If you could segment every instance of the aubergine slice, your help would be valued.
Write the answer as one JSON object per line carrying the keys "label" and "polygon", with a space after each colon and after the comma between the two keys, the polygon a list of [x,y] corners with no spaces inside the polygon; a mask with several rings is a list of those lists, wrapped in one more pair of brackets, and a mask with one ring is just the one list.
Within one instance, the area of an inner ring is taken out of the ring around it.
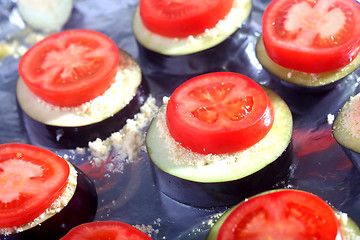
{"label": "aubergine slice", "polygon": [[[354,240],[359,238],[360,236],[360,230],[356,223],[351,219],[347,216],[347,214],[334,210],[334,213],[339,220],[340,222],[344,238],[344,240]],[[225,212],[216,222],[212,227],[207,237],[207,240],[216,240],[218,235],[218,232],[220,228],[226,219],[236,207],[245,202],[246,201],[241,201],[240,203],[234,206]],[[252,197],[255,197],[264,194],[270,193],[276,191],[281,191],[284,189],[277,189],[275,190],[267,191],[254,196]],[[296,191],[300,191],[298,190],[293,190]]]}
{"label": "aubergine slice", "polygon": [[140,109],[149,95],[149,89],[146,81],[143,77],[139,66],[134,58],[124,51],[119,49],[120,54],[124,60],[119,68],[113,84],[104,94],[78,107],[64,108],[60,108],[46,103],[40,100],[28,89],[21,78],[18,79],[16,91],[21,115],[31,144],[54,148],[67,148],[86,147],[89,141],[95,141],[97,138],[104,139],[120,129],[125,125],[127,119],[132,118]]}
{"label": "aubergine slice", "polygon": [[78,225],[84,223],[91,221],[94,219],[97,209],[98,199],[96,189],[90,178],[79,169],[77,167],[73,166],[77,173],[77,182],[75,191],[72,197],[65,207],[61,209],[57,209],[58,213],[51,215],[43,222],[35,223],[36,225],[24,231],[7,235],[0,235],[0,240],[31,240],[35,239],[42,240],[57,240],[66,234],[69,230]]}
{"label": "aubergine slice", "polygon": [[351,63],[346,66],[333,71],[321,73],[308,73],[297,71],[282,67],[270,59],[266,52],[263,41],[262,37],[261,35],[258,39],[255,50],[257,58],[264,68],[270,73],[272,78],[280,82],[284,85],[296,90],[308,92],[320,92],[329,90],[335,87],[340,83],[348,79],[351,79],[349,75],[359,67],[360,63],[360,55],[357,56]]}
{"label": "aubergine slice", "polygon": [[360,171],[360,130],[359,126],[360,122],[359,116],[360,108],[360,94],[351,97],[344,105],[337,115],[333,123],[332,128],[332,132],[335,139],[342,148],[355,167]]}
{"label": "aubergine slice", "polygon": [[[277,184],[286,183],[292,162],[292,151],[291,142],[293,122],[291,113],[285,102],[272,90],[265,88],[274,106],[275,116],[273,126],[267,135],[259,142],[253,146],[242,151],[228,154],[210,155],[197,154],[183,148],[172,139],[166,127],[166,103],[162,106],[150,125],[146,137],[146,144],[151,163],[151,168],[156,185],[161,192],[172,199],[185,204],[198,207],[217,207],[235,204],[247,197],[271,188]],[[207,157],[215,157],[212,162],[201,164],[190,164],[201,160]],[[179,158],[186,160],[189,164],[176,164],[172,158]]]}
{"label": "aubergine slice", "polygon": [[251,0],[235,0],[232,9],[226,18],[218,23],[214,28],[196,36],[190,36],[186,38],[171,38],[162,36],[149,31],[143,24],[139,12],[139,6],[136,10],[133,19],[133,23],[132,27],[139,50],[139,63],[145,75],[155,79],[165,79],[176,76],[186,80],[194,76],[204,73],[221,70],[227,60],[228,61],[239,48],[246,38],[247,26],[249,22],[252,5]]}

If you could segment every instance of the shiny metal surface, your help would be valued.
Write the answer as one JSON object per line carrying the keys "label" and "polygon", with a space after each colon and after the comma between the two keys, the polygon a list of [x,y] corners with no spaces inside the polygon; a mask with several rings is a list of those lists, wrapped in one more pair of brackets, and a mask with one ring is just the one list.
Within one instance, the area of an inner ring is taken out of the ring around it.
{"label": "shiny metal surface", "polygon": [[[293,113],[294,123],[293,145],[294,149],[294,168],[288,187],[313,192],[330,203],[339,210],[347,213],[360,225],[360,172],[356,170],[331,135],[331,125],[328,121],[328,114],[335,115],[348,98],[358,92],[359,69],[351,77],[333,89],[323,93],[305,93],[292,90],[275,80],[270,78],[268,73],[262,69],[254,54],[255,41],[261,32],[261,18],[263,10],[269,2],[268,0],[254,0],[249,32],[246,40],[224,67],[228,70],[242,73],[271,88],[280,94],[288,104]],[[117,152],[113,152],[106,162],[97,167],[91,165],[91,156],[67,150],[53,150],[60,155],[66,157],[85,172],[96,184],[99,197],[99,203],[96,220],[120,220],[147,230],[153,239],[205,239],[215,215],[223,212],[226,208],[212,209],[195,208],[177,203],[158,192],[152,178],[147,154],[143,151],[135,163],[128,164],[117,159]],[[137,4],[137,0],[106,0],[102,1],[90,0],[74,1],[74,8],[70,19],[63,29],[84,28],[97,30],[111,37],[117,45],[137,58],[138,54],[131,28],[132,14]],[[17,67],[19,59],[13,55],[0,60],[0,143],[13,142],[28,142],[25,131],[18,114],[15,92],[15,84],[18,76]],[[14,1],[1,1],[0,26],[0,41],[10,42],[15,39],[24,40],[25,23],[20,20]],[[149,79],[152,95],[160,102],[163,96],[169,96],[178,81],[171,79]],[[119,165],[123,166],[120,172],[116,170]]]}

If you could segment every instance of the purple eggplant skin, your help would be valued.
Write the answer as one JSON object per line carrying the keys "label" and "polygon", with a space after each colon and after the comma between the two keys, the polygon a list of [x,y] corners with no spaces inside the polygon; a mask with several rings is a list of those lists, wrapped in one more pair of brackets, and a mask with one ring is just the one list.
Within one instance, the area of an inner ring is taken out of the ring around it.
{"label": "purple eggplant skin", "polygon": [[213,47],[201,51],[183,55],[165,55],[148,49],[137,41],[139,56],[138,61],[145,76],[151,79],[159,81],[166,81],[167,79],[180,78],[185,81],[195,76],[205,73],[217,71],[223,71],[227,61],[231,59],[245,41],[247,37],[247,32],[249,31],[250,15],[242,26],[224,41]]}
{"label": "purple eggplant skin", "polygon": [[9,235],[0,235],[0,240],[56,240],[64,236],[69,230],[78,225],[83,223],[92,221],[95,216],[97,208],[98,200],[96,189],[90,178],[76,167],[78,174],[77,181],[78,181],[76,190],[73,197],[69,202],[67,206],[58,213],[37,226],[22,232]]}
{"label": "purple eggplant skin", "polygon": [[340,145],[342,144],[338,142],[338,143],[341,147],[344,152],[352,163],[355,168],[359,171],[360,171],[360,153],[354,151],[350,149],[345,147],[346,146]]}
{"label": "purple eggplant skin", "polygon": [[270,190],[274,188],[279,188],[283,183],[285,186],[290,175],[293,156],[292,149],[292,142],[290,141],[289,145],[280,157],[262,169],[244,178],[226,182],[221,182],[205,183],[192,181],[180,178],[167,173],[159,168],[152,162],[150,164],[154,181],[160,192],[172,199],[184,204],[202,208],[230,206],[242,201],[246,198],[266,190]]}
{"label": "purple eggplant skin", "polygon": [[87,147],[89,142],[98,139],[96,138],[105,139],[115,132],[121,129],[126,123],[127,119],[133,118],[135,114],[139,112],[140,108],[145,102],[148,97],[150,92],[146,79],[143,77],[136,94],[126,107],[122,109],[114,115],[100,122],[84,126],[76,127],[65,127],[48,125],[33,119],[21,110],[20,111],[21,118],[25,127],[27,134],[30,143],[48,148],[63,149],[73,149],[77,147]]}

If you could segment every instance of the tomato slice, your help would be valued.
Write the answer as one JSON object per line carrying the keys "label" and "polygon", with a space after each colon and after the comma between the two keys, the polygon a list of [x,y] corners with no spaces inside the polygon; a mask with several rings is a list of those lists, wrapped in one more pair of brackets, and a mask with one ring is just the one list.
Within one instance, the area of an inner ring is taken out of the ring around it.
{"label": "tomato slice", "polygon": [[229,215],[220,227],[217,240],[248,239],[269,239],[267,240],[290,239],[298,240],[305,239],[317,239],[328,240],[343,239],[340,222],[336,217],[333,210],[328,204],[318,197],[310,193],[296,190],[281,190],[254,197],[236,207]]}
{"label": "tomato slice", "polygon": [[250,147],[262,139],[269,131],[273,123],[274,117],[274,111],[269,98],[265,92],[256,82],[245,76],[237,73],[225,72],[216,72],[202,75],[192,78],[178,87],[173,93],[168,102],[166,114],[167,122],[167,126],[172,137],[184,147],[196,152],[205,154],[212,153],[216,154],[223,153],[229,153],[241,150]]}
{"label": "tomato slice", "polygon": [[101,222],[97,222],[85,223],[78,226],[69,231],[61,240],[70,240],[74,239],[79,240],[92,240],[90,239],[97,240],[152,240],[148,235],[132,226],[122,222],[116,221],[103,221]]}
{"label": "tomato slice", "polygon": [[19,74],[32,92],[45,101],[51,104],[62,107],[70,107],[80,105],[104,93],[111,85],[116,74],[120,58],[117,46],[111,39],[101,33],[90,30],[69,30],[54,34],[37,43],[28,50],[21,59],[19,65]]}
{"label": "tomato slice", "polygon": [[263,23],[262,27],[264,43],[267,53],[272,60],[282,66],[287,68],[305,72],[313,73],[328,72],[345,66],[351,62],[357,55],[360,49],[360,5],[353,0],[273,0],[266,9],[263,16]]}
{"label": "tomato slice", "polygon": [[194,36],[202,33],[207,29],[213,28],[214,26],[230,12],[234,0],[205,0],[201,1],[185,0],[140,0],[139,6],[140,16],[145,27],[155,33],[166,37],[183,38],[193,35]]}
{"label": "tomato slice", "polygon": [[18,143],[9,143],[0,145],[0,228],[8,228],[21,226],[32,221],[43,213],[65,190],[67,185],[70,169],[68,163],[63,159],[51,151],[38,147],[30,145]]}

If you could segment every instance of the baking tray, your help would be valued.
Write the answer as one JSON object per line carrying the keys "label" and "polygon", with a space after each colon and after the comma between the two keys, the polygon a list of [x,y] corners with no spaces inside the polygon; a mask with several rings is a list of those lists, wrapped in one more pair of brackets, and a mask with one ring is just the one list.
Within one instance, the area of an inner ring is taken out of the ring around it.
{"label": "baking tray", "polygon": [[[360,225],[360,173],[352,164],[331,135],[331,120],[349,97],[359,92],[359,70],[355,71],[350,78],[329,91],[320,93],[306,93],[293,90],[272,79],[257,61],[254,51],[256,40],[261,32],[261,19],[263,11],[270,1],[266,0],[254,0],[250,24],[245,34],[245,41],[223,67],[227,70],[245,74],[261,84],[268,86],[280,94],[288,104],[293,114],[294,124],[293,143],[294,155],[292,171],[287,187],[312,192],[330,203],[339,210],[347,213]],[[218,217],[227,208],[196,208],[181,204],[161,194],[156,187],[151,176],[150,165],[146,151],[140,151],[137,159],[129,163],[120,152],[113,150],[105,161],[100,161],[98,165],[93,164],[95,160],[91,153],[85,149],[85,153],[73,150],[51,149],[82,169],[95,183],[99,198],[99,204],[95,220],[119,220],[137,227],[146,232],[154,239],[205,239],[209,230]],[[29,143],[19,115],[15,92],[15,85],[18,77],[17,68],[20,55],[34,42],[27,41],[29,36],[41,36],[42,32],[37,32],[28,28],[21,18],[16,7],[16,1],[0,0],[0,42],[12,46],[12,53],[0,60],[0,143],[15,142]],[[109,36],[121,48],[138,58],[138,53],[131,27],[132,16],[138,0],[81,0],[75,1],[71,16],[64,29],[86,28],[99,31]],[[163,96],[169,96],[179,81],[172,79],[148,79],[152,95],[159,105]]]}

